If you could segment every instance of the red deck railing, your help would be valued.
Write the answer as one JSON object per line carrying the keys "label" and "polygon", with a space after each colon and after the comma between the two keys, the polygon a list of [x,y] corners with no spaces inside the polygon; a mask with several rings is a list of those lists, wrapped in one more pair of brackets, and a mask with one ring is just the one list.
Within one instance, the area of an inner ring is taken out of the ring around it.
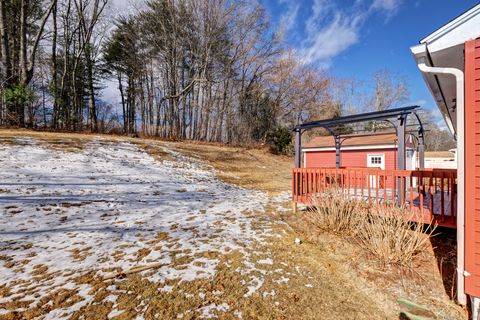
{"label": "red deck railing", "polygon": [[418,217],[423,217],[423,222],[427,223],[434,222],[441,226],[456,227],[456,186],[457,172],[453,169],[398,170],[385,170],[370,168],[294,168],[292,176],[293,201],[306,204],[310,204],[314,195],[328,190],[339,189],[344,193],[363,200],[379,204],[388,203],[396,203],[404,206],[419,213]]}

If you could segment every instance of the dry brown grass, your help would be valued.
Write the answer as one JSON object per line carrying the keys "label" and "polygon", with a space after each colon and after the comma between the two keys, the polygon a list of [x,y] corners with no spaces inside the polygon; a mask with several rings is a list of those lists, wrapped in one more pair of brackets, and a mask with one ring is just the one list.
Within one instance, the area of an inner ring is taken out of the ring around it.
{"label": "dry brown grass", "polygon": [[167,160],[171,161],[175,159],[169,154],[162,149],[160,143],[156,142],[156,140],[153,144],[151,141],[146,141],[140,140],[142,141],[132,141],[136,144],[141,148],[147,153],[155,159],[159,161]]}
{"label": "dry brown grass", "polygon": [[[386,319],[399,319],[400,310],[397,302],[397,298],[405,298],[425,306],[437,314],[437,319],[459,319],[466,320],[467,316],[462,308],[455,304],[444,286],[444,280],[438,266],[438,262],[435,257],[435,249],[427,242],[427,248],[413,260],[413,273],[398,265],[390,265],[384,268],[379,267],[378,260],[372,257],[371,253],[360,246],[355,238],[342,236],[326,232],[322,233],[311,233],[311,227],[305,224],[305,220],[292,217],[288,221],[295,229],[304,242],[319,248],[319,252],[304,252],[313,260],[330,262],[335,266],[340,266],[343,274],[362,287],[365,295],[375,298],[383,307],[396,315],[386,317]],[[329,275],[335,277],[338,271]]]}
{"label": "dry brown grass", "polygon": [[28,137],[36,139],[49,148],[65,152],[77,152],[84,148],[85,144],[91,141],[95,136],[91,134],[71,133],[63,133],[45,132],[17,129],[0,129],[0,143],[13,145],[18,144],[17,138]]}
{"label": "dry brown grass", "polygon": [[95,139],[105,141],[126,141],[137,145],[158,160],[172,160],[171,156],[164,152],[161,147],[166,146],[176,151],[211,165],[217,170],[216,174],[221,180],[248,188],[265,191],[273,195],[291,189],[291,170],[293,166],[293,157],[270,154],[267,147],[256,147],[230,146],[218,143],[187,141],[178,142],[164,141],[148,138],[143,139],[120,136],[83,133],[61,133],[14,129],[0,129],[0,143],[15,143],[15,137],[31,137],[44,142],[51,148],[60,148],[65,151],[75,151],[83,148],[85,144]]}
{"label": "dry brown grass", "polygon": [[[235,269],[242,263],[242,255],[235,252],[216,256],[221,262],[214,279],[182,282],[151,283],[144,278],[145,273],[133,275],[115,281],[117,288],[127,290],[120,294],[118,301],[124,311],[117,319],[134,318],[140,306],[149,305],[144,318],[153,319],[157,314],[164,319],[173,318],[182,312],[185,319],[199,318],[199,312],[186,313],[213,302],[227,302],[231,308],[227,313],[218,315],[223,319],[232,319],[234,311],[241,310],[244,319],[398,319],[399,311],[396,301],[398,297],[405,297],[425,305],[450,319],[463,319],[461,309],[449,300],[445,293],[432,246],[426,243],[427,249],[416,256],[412,265],[421,277],[405,277],[394,264],[380,271],[370,252],[359,245],[355,237],[322,232],[318,222],[314,229],[311,222],[302,214],[295,215],[287,211],[276,211],[277,204],[268,209],[264,219],[281,220],[287,221],[294,229],[284,224],[276,224],[274,233],[282,237],[273,237],[267,248],[275,263],[268,267],[272,270],[279,268],[290,274],[288,283],[280,285],[274,281],[280,278],[274,274],[266,276],[264,284],[258,293],[244,299],[245,287],[238,285],[240,281],[249,280],[247,275],[240,274]],[[18,136],[29,136],[46,141],[69,141],[80,144],[89,143],[93,138],[108,141],[125,141],[136,143],[157,160],[169,160],[160,147],[165,146],[212,165],[221,179],[249,188],[266,191],[273,194],[291,189],[291,157],[273,156],[265,149],[250,148],[191,142],[170,142],[103,135],[50,133],[12,130],[0,130],[0,138],[12,139]],[[85,277],[84,282],[94,285],[95,301],[74,314],[72,318],[99,319],[112,310],[112,303],[102,299],[106,294],[107,281],[100,283],[92,277]],[[49,311],[40,304],[22,314],[9,313],[6,318],[29,318],[42,315]],[[56,302],[52,308],[69,306],[78,296],[72,291],[66,295],[72,298]],[[173,285],[173,292],[158,291],[164,285]],[[168,238],[168,233],[159,233],[157,240]],[[274,289],[276,297],[262,296]],[[293,244],[296,237],[302,238],[302,245]],[[198,299],[198,292],[206,293],[206,299]],[[0,286],[0,295],[9,290]],[[118,250],[118,259],[122,259],[123,252]],[[213,291],[221,291],[222,295],[216,296]]]}
{"label": "dry brown grass", "polygon": [[388,265],[395,264],[405,267],[411,268],[414,257],[423,251],[437,227],[432,225],[425,226],[419,223],[415,223],[415,213],[403,208],[398,208],[394,205],[374,204],[368,205],[339,191],[331,190],[317,195],[314,199],[314,207],[307,213],[306,218],[317,229],[341,235],[353,236],[365,250],[370,252],[383,268]]}
{"label": "dry brown grass", "polygon": [[333,190],[332,190],[317,194],[313,200],[314,206],[306,217],[311,224],[320,230],[332,232],[338,234],[354,235],[356,232],[361,222],[361,218],[359,215],[360,210],[362,210],[360,203],[351,197]]}
{"label": "dry brown grass", "polygon": [[415,223],[415,212],[409,212],[405,209],[392,206],[382,205],[374,205],[364,214],[360,222],[357,234],[361,244],[377,258],[382,267],[392,264],[397,264],[404,267],[413,268],[413,261],[418,254],[422,253],[430,242],[430,238],[435,231],[437,225],[429,225],[425,226],[420,223]]}
{"label": "dry brown grass", "polygon": [[291,188],[291,170],[293,167],[293,160],[290,156],[272,155],[267,148],[255,148],[228,146],[217,144],[186,142],[169,142],[165,144],[171,148],[186,155],[206,162],[214,167],[217,171],[217,176],[224,181],[242,186],[247,188],[265,191],[271,194],[277,194]]}

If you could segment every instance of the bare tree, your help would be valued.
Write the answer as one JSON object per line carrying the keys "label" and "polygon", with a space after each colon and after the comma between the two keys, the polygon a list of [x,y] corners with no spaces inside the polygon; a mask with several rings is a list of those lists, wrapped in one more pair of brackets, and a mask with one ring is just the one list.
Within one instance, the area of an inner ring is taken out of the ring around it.
{"label": "bare tree", "polygon": [[409,92],[407,86],[405,78],[399,75],[385,69],[376,72],[373,77],[374,85],[374,90],[371,105],[374,111],[381,111],[398,106],[398,104],[407,100],[409,96]]}
{"label": "bare tree", "polygon": [[[0,12],[1,64],[5,70],[4,88],[8,94],[6,101],[8,113],[8,120],[11,125],[25,126],[25,108],[28,89],[27,88],[33,78],[37,52],[43,35],[45,26],[55,5],[57,0],[52,0],[46,3],[27,0],[14,1],[10,0],[2,0],[0,6]],[[38,10],[33,9],[46,4],[46,6],[41,15],[37,15]],[[15,11],[20,14],[14,14]],[[30,20],[34,20],[32,24]]]}
{"label": "bare tree", "polygon": [[[79,131],[87,129],[91,131],[117,130],[127,134],[153,135],[166,138],[217,141],[229,143],[263,143],[269,133],[281,127],[289,127],[304,121],[352,113],[366,105],[372,110],[382,110],[396,106],[409,96],[405,79],[385,70],[377,72],[374,77],[373,93],[368,95],[363,84],[353,80],[336,78],[321,70],[304,63],[298,54],[283,44],[277,30],[270,24],[264,7],[255,0],[230,1],[226,0],[147,0],[144,7],[125,17],[118,15],[114,26],[110,29],[107,22],[108,0],[3,0],[0,7],[0,72],[2,76],[0,122],[22,125],[51,127],[55,129]],[[103,80],[106,72],[118,85],[119,105],[101,99],[100,93],[105,84]],[[112,128],[122,122],[122,128]],[[121,116],[112,120],[116,112]],[[10,15],[15,9],[18,15]],[[35,72],[35,63],[40,64]]]}

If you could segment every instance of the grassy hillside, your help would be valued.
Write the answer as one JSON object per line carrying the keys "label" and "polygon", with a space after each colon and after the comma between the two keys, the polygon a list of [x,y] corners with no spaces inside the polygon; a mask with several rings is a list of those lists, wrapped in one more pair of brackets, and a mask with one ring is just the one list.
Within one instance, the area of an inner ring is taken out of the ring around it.
{"label": "grassy hillside", "polygon": [[[254,242],[243,249],[243,253],[235,251],[221,255],[214,251],[198,253],[190,259],[188,251],[179,251],[171,267],[180,271],[198,258],[220,260],[213,278],[182,282],[169,280],[164,283],[151,282],[144,276],[153,272],[135,274],[112,282],[117,288],[131,293],[118,295],[118,307],[125,310],[124,317],[136,316],[139,306],[147,304],[153,310],[164,310],[166,319],[182,313],[185,319],[195,318],[207,307],[214,304],[218,307],[227,304],[230,309],[218,314],[225,319],[239,318],[233,313],[240,310],[245,319],[398,319],[401,308],[396,299],[405,298],[426,306],[440,318],[463,319],[465,314],[452,301],[454,289],[454,263],[453,246],[454,236],[446,230],[432,242],[430,247],[413,264],[415,269],[407,270],[393,266],[381,269],[372,257],[357,246],[355,240],[319,232],[306,223],[301,214],[293,215],[289,206],[292,158],[272,155],[264,148],[250,148],[203,143],[173,142],[102,135],[49,133],[20,130],[0,130],[0,145],[21,147],[23,136],[37,139],[42,146],[61,152],[76,152],[96,149],[89,144],[93,141],[108,142],[135,144],[161,162],[166,160],[171,168],[187,166],[192,161],[181,157],[186,156],[213,168],[216,176],[224,181],[256,191],[267,192],[268,199],[264,209],[247,215],[245,222],[239,222],[239,216],[232,217],[229,208],[221,215],[215,215],[216,222],[211,226],[221,231],[225,226],[238,224],[246,235],[259,233],[268,235],[265,241]],[[94,287],[95,300],[75,313],[75,317],[83,313],[90,319],[112,312],[113,304],[105,298],[108,285],[90,274],[76,280]],[[170,232],[193,232],[192,239],[196,237],[196,229],[191,230],[185,225],[195,217],[189,216],[174,224],[167,233],[160,233],[151,243],[156,246],[162,241],[175,248],[175,242],[170,237]],[[91,248],[86,251],[75,251],[75,257],[80,261],[86,257],[100,253]],[[254,294],[248,297],[243,284],[255,283],[260,279],[259,286]],[[257,267],[252,274],[239,272],[246,259]],[[184,200],[188,185],[168,191]],[[139,262],[154,249],[149,247],[138,250],[137,257]],[[28,317],[43,314],[47,311],[40,307],[29,309]],[[160,189],[148,195],[161,200],[168,190]],[[22,307],[14,303],[8,304],[0,300],[0,310]],[[54,301],[53,306],[60,308],[68,306],[69,299]],[[211,195],[206,194],[197,200],[205,202],[205,209],[210,207]],[[61,211],[76,210],[76,203],[61,206]],[[9,208],[3,214],[13,214],[23,209]],[[212,233],[211,240],[222,239],[222,234]],[[191,297],[199,292],[205,292],[205,298]],[[8,293],[9,288],[0,286],[0,293]],[[122,252],[115,251],[116,259],[122,259]],[[7,256],[4,264],[15,266]],[[145,183],[148,183],[148,166],[145,171]],[[12,312],[6,319],[17,319]],[[301,245],[294,244],[297,237],[301,239]],[[186,168],[187,175],[197,172]],[[145,318],[151,318],[153,314],[145,313]],[[146,221],[137,221],[139,227]],[[210,192],[200,188],[198,192]],[[228,199],[234,204],[237,199]],[[80,299],[76,294],[71,299]],[[38,276],[48,276],[40,272]]]}

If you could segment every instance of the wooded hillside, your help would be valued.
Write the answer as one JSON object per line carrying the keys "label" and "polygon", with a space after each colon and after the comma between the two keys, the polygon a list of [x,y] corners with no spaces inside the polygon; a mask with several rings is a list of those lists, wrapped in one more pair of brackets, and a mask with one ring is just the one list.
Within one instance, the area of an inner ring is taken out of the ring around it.
{"label": "wooded hillside", "polygon": [[[116,12],[112,0],[2,0],[0,7],[1,56],[0,71],[0,125],[70,131],[110,132],[133,135],[138,134],[165,138],[216,141],[231,143],[263,143],[271,132],[279,128],[289,128],[302,121],[330,117],[359,111],[387,109],[408,101],[408,87],[405,79],[386,70],[376,71],[368,85],[351,79],[338,79],[316,65],[308,64],[283,40],[282,26],[271,26],[266,10],[256,1],[201,0],[146,0],[129,12]],[[117,98],[107,100],[101,93],[115,87]]]}

